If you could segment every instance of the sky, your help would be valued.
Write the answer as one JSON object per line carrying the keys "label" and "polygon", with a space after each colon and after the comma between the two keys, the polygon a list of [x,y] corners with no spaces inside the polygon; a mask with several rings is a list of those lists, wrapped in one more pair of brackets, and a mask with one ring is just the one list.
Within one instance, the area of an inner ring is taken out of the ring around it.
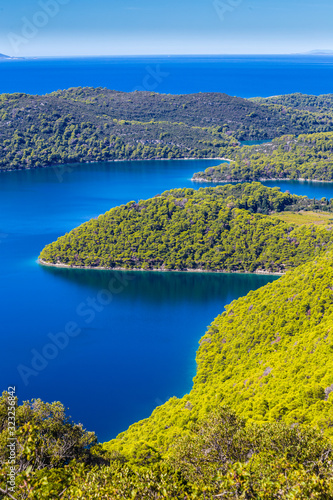
{"label": "sky", "polygon": [[0,53],[19,57],[52,56],[135,55],[210,54],[276,54],[306,52],[317,49],[333,49],[333,0],[123,0],[13,0],[0,0]]}

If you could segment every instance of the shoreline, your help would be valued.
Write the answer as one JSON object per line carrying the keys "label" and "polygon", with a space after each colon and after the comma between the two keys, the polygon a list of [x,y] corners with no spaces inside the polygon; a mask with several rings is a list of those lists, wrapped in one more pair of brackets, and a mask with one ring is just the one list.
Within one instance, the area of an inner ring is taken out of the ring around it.
{"label": "shoreline", "polygon": [[93,161],[67,163],[55,164],[33,167],[8,168],[0,169],[0,173],[21,171],[36,170],[40,169],[53,168],[59,168],[71,166],[76,167],[74,166],[85,165],[100,163],[128,162],[156,161],[171,161],[180,160],[184,161],[191,160],[195,160],[199,161],[208,160],[228,162],[234,161],[229,159],[216,157],[212,158],[182,157],[184,158],[163,158],[131,159],[120,159],[97,161]]}
{"label": "shoreline", "polygon": [[172,272],[185,273],[187,272],[192,273],[203,273],[226,274],[242,274],[261,275],[282,276],[286,273],[275,272],[271,272],[263,270],[258,270],[253,272],[245,271],[232,271],[220,270],[212,271],[214,270],[194,269],[174,269],[176,270],[169,269],[169,270],[157,268],[150,269],[134,268],[131,269],[119,267],[111,268],[104,267],[82,266],[72,266],[64,264],[54,264],[46,262],[41,259],[37,259],[37,264],[47,267],[51,267],[67,269],[90,270],[114,271],[131,272],[161,272],[168,273]]}
{"label": "shoreline", "polygon": [[[77,162],[47,165],[36,167],[30,167],[10,168],[0,169],[0,174],[3,173],[21,171],[25,171],[56,168],[69,167],[75,168],[75,166],[95,164],[98,163],[134,162],[153,161],[187,161],[191,160],[198,161],[209,161],[207,160],[226,162],[230,163],[235,161],[234,160],[222,157],[207,158],[187,157],[182,158],[158,158],[136,159],[120,159],[97,161]],[[192,177],[189,181],[201,183],[212,183],[216,184],[221,183],[264,182],[273,181],[271,182],[292,181],[314,183],[333,183],[333,179],[331,180],[310,179],[300,178],[295,179],[289,178],[260,178],[256,180],[238,180],[234,179],[228,180],[215,180],[204,178],[198,178]]]}
{"label": "shoreline", "polygon": [[[252,179],[253,180],[237,180],[233,179],[229,180],[218,180],[203,178],[197,178],[193,177],[190,179],[192,182],[213,183],[239,183],[246,182],[250,183],[255,182],[266,182],[273,181],[271,182],[291,181],[315,183],[333,183],[333,180],[327,180],[311,179],[299,178],[295,179],[289,178],[260,178],[256,180]],[[233,160],[228,160],[231,161]]]}

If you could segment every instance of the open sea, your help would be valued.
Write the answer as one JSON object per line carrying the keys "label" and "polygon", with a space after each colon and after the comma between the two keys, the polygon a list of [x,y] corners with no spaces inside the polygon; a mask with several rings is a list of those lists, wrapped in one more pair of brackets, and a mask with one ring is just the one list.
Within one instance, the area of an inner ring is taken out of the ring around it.
{"label": "open sea", "polygon": [[212,56],[116,57],[49,59],[35,59],[0,61],[0,92],[21,92],[35,94],[42,94],[71,87],[83,86],[104,87],[122,91],[143,90],[174,94],[202,92],[223,92],[230,95],[243,97],[268,96],[298,92],[317,95],[332,92],[333,70],[333,56],[294,55],[290,56],[265,56]]}
{"label": "open sea", "polygon": [[[69,230],[119,204],[147,198],[171,188],[205,187],[190,180],[194,172],[219,163],[213,160],[121,162],[71,165],[70,169],[63,167],[0,173],[0,228],[1,350],[0,383],[1,391],[14,384],[20,401],[33,398],[64,402],[74,420],[95,431],[101,441],[110,439],[136,421],[149,416],[154,408],[174,395],[180,397],[190,391],[196,368],[195,355],[199,341],[206,328],[229,302],[277,278],[273,276],[201,273],[122,273],[103,271],[54,269],[38,266],[37,257],[44,246]],[[0,62],[0,92],[44,93],[72,86],[102,86],[125,91],[148,87],[157,92],[180,93],[204,91],[218,91],[240,96],[271,95],[297,91],[317,94],[331,92],[333,57],[240,57],[228,57],[51,59]],[[281,189],[317,198],[333,196],[332,183],[280,182]],[[117,286],[111,304],[94,309],[92,305],[108,286],[111,279]],[[73,324],[79,333],[65,343],[61,334]],[[46,353],[47,360],[42,361],[41,355]]]}

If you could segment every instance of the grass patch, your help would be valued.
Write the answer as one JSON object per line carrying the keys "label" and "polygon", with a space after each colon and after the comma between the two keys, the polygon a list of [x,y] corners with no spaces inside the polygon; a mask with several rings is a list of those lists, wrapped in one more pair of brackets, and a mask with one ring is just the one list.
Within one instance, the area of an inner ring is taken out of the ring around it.
{"label": "grass patch", "polygon": [[331,213],[322,212],[304,211],[296,212],[284,212],[277,214],[272,215],[271,217],[277,218],[286,222],[298,225],[309,225],[313,224],[316,225],[329,226],[333,224],[333,214]]}

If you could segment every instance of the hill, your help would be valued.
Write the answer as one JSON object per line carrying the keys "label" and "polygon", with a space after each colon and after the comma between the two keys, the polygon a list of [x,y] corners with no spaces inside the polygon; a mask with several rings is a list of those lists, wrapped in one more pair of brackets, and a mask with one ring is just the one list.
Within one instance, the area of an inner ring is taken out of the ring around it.
{"label": "hill", "polygon": [[[297,131],[309,127],[313,128],[314,124],[305,123],[304,114],[299,113],[292,118],[287,114],[253,101],[237,97],[233,97],[223,93],[203,93],[179,95],[171,95],[148,92],[137,92],[127,93],[105,89],[83,88],[57,92],[52,94],[67,101],[94,105],[94,107],[115,118],[133,121],[166,121],[170,123],[181,122],[189,126],[206,127],[222,127],[224,132],[231,134],[239,140],[271,139],[292,130]],[[297,122],[302,120],[303,124]],[[315,126],[320,126],[319,122]]]}
{"label": "hill", "polygon": [[319,114],[332,111],[333,107],[333,94],[325,94],[317,96],[315,95],[308,95],[300,93],[296,93],[292,94],[276,96],[265,98],[258,97],[250,99],[251,102],[261,104],[265,104],[272,107],[278,111],[283,109],[290,108],[314,113]]}
{"label": "hill", "polygon": [[205,158],[228,157],[237,149],[241,140],[273,139],[287,133],[298,135],[303,133],[333,131],[333,113],[329,107],[319,113],[263,102],[258,102],[217,93],[205,93],[175,96],[146,92],[124,93],[101,88],[74,88],[42,96],[22,94],[1,94],[0,99],[0,169],[32,168],[58,164],[123,159],[176,158]]}
{"label": "hill", "polygon": [[79,267],[118,269],[169,270],[199,270],[214,271],[283,272],[312,258],[319,249],[325,248],[332,238],[332,231],[319,227],[294,226],[283,221],[256,212],[280,211],[289,206],[300,209],[309,205],[310,200],[281,193],[279,189],[265,188],[259,184],[201,189],[197,191],[192,189],[175,189],[150,199],[113,208],[105,214],[82,225],[44,248],[40,256],[41,263]]}

